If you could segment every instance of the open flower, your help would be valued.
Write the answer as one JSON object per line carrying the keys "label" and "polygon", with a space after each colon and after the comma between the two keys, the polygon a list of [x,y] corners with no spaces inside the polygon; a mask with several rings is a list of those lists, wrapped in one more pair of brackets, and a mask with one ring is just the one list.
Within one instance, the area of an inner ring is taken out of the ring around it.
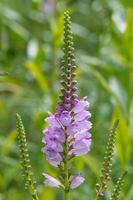
{"label": "open flower", "polygon": [[71,179],[70,188],[73,189],[77,188],[79,186],[83,183],[85,179],[82,177],[80,173],[78,173],[74,175]]}
{"label": "open flower", "polygon": [[59,181],[53,177],[47,174],[48,173],[43,173],[43,174],[45,178],[44,184],[47,186],[58,187],[58,188],[62,186],[63,185],[59,182],[61,181]]}
{"label": "open flower", "polygon": [[63,159],[61,153],[62,151],[63,153],[63,146],[69,136],[71,136],[71,143],[69,143],[70,149],[68,153],[69,155],[76,156],[80,156],[85,154],[89,152],[90,151],[91,141],[91,135],[89,131],[91,128],[90,116],[91,116],[89,111],[87,111],[89,104],[86,98],[84,98],[80,100],[77,99],[76,103],[72,110],[72,112],[75,114],[71,115],[71,111],[63,111],[55,114],[55,115],[50,113],[49,117],[45,120],[49,123],[49,127],[44,130],[43,132],[45,135],[42,141],[45,145],[45,146],[42,150],[46,155],[46,159],[48,160],[50,164],[51,164],[55,166],[61,165],[60,164]]}

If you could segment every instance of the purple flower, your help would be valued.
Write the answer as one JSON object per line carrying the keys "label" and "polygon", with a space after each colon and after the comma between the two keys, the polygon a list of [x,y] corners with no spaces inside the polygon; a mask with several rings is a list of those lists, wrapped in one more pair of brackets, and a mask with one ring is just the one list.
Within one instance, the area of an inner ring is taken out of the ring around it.
{"label": "purple flower", "polygon": [[46,156],[48,157],[46,158],[50,164],[56,167],[59,165],[60,165],[60,164],[62,160],[62,157],[58,152],[55,157],[51,158],[53,157]]}
{"label": "purple flower", "polygon": [[51,186],[56,187],[58,188],[62,186],[62,184],[57,180],[53,177],[47,174],[48,173],[43,173],[43,174],[45,178],[44,184],[47,186]]}
{"label": "purple flower", "polygon": [[80,156],[85,154],[89,152],[90,151],[91,141],[91,135],[89,131],[91,128],[91,123],[89,120],[90,116],[91,116],[89,111],[87,111],[89,104],[85,97],[81,100],[77,100],[75,105],[72,111],[73,115],[68,111],[63,111],[55,114],[49,113],[49,117],[45,120],[50,125],[43,132],[45,135],[42,141],[45,145],[45,146],[42,150],[46,155],[46,159],[48,160],[50,164],[51,164],[55,166],[61,165],[60,164],[63,159],[61,154],[63,151],[63,145],[66,141],[66,138],[70,137],[71,138],[71,142],[69,144],[70,149],[68,153],[69,155],[76,156]]}
{"label": "purple flower", "polygon": [[74,123],[71,123],[67,128],[67,133],[68,135],[73,136],[79,131],[79,127],[78,124]]}
{"label": "purple flower", "polygon": [[79,186],[83,183],[85,179],[79,174],[81,173],[78,173],[74,175],[71,179],[70,188],[73,189]]}
{"label": "purple flower", "polygon": [[79,124],[78,122],[78,126],[79,130],[88,129],[89,131],[92,127],[92,123],[91,122],[87,120],[83,120],[82,122],[81,120]]}
{"label": "purple flower", "polygon": [[86,119],[90,118],[91,115],[88,111],[84,110],[80,112],[75,115],[74,118],[76,122],[79,122]]}
{"label": "purple flower", "polygon": [[59,114],[54,115],[56,116],[56,120],[63,126],[67,126],[71,123],[71,119],[70,112],[66,111],[64,111]]}
{"label": "purple flower", "polygon": [[43,148],[43,152],[46,152],[44,153],[49,154],[49,156],[53,154],[53,152],[58,153],[59,152],[63,152],[63,148],[61,144],[57,142],[53,141],[55,142],[51,141],[53,142],[49,141],[47,145]]}
{"label": "purple flower", "polygon": [[73,155],[78,156],[84,155],[90,151],[91,139],[88,139],[84,138],[80,140],[76,140],[74,141],[72,147],[73,145],[73,149],[71,150],[71,154],[75,154]]}
{"label": "purple flower", "polygon": [[61,129],[57,127],[52,127],[54,128],[51,127],[47,129],[43,132],[45,135],[45,136],[42,141],[42,142],[46,144],[52,142],[52,141],[55,142],[60,143],[61,142],[65,142],[65,138],[63,130],[61,130]]}
{"label": "purple flower", "polygon": [[73,109],[74,113],[78,113],[88,108],[89,107],[89,103],[85,98],[82,100],[78,101],[74,108]]}
{"label": "purple flower", "polygon": [[[72,177],[69,171],[70,169],[69,160],[77,156],[81,156],[86,154],[90,151],[91,143],[91,135],[90,130],[92,126],[90,119],[91,115],[88,110],[89,106],[89,101],[88,103],[86,96],[80,100],[78,99],[78,95],[75,93],[77,89],[76,87],[77,81],[75,81],[75,73],[76,67],[75,62],[73,42],[70,19],[68,12],[66,12],[64,16],[64,40],[63,49],[64,55],[61,61],[61,67],[62,71],[61,78],[62,76],[61,85],[61,93],[59,97],[58,105],[56,108],[56,113],[53,114],[48,112],[49,116],[45,120],[48,124],[46,129],[43,131],[44,135],[42,142],[44,143],[44,148],[43,146],[42,152],[46,155],[46,159],[50,164],[54,166],[59,167],[61,173],[64,190],[66,193],[69,189],[73,189],[77,187],[84,182],[84,178],[80,174],[76,174]],[[54,178],[47,174],[43,174],[46,178],[45,180],[45,184],[51,186],[60,187],[61,183]]]}
{"label": "purple flower", "polygon": [[54,166],[58,166],[62,160],[62,158],[60,154],[61,151],[62,153],[63,149],[63,148],[61,144],[57,142],[48,142],[42,150],[42,152],[46,154],[46,158],[49,162],[50,164]]}
{"label": "purple flower", "polygon": [[81,130],[77,132],[74,136],[75,140],[79,140],[86,139],[90,140],[91,139],[91,135],[88,131],[87,129],[83,129],[85,130]]}
{"label": "purple flower", "polygon": [[53,115],[53,114],[49,112],[48,115],[49,113],[49,117],[44,120],[47,122],[48,122],[49,126],[54,127],[60,127],[60,125],[56,118],[55,119],[55,115]]}

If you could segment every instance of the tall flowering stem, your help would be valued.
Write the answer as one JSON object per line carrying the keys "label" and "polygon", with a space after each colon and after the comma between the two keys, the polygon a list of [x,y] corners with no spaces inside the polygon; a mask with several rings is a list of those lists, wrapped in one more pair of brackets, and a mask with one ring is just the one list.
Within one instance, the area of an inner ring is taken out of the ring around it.
{"label": "tall flowering stem", "polygon": [[[76,81],[74,81],[75,76],[75,72],[74,74],[76,68],[75,63],[74,51],[73,36],[71,30],[71,24],[70,17],[68,12],[65,12],[64,15],[64,39],[63,50],[64,54],[61,65],[62,72],[62,76],[63,80],[61,82],[61,86],[62,84],[60,99],[62,100],[59,102],[59,107],[57,107],[57,111],[69,111],[72,117],[72,114],[73,116],[72,109],[74,105],[74,97],[75,97],[74,93],[77,89],[78,88],[74,87],[76,85]],[[69,136],[65,130],[65,134],[64,153],[63,151],[64,156],[63,161],[64,165],[64,169],[62,169],[62,171],[64,170],[64,175],[65,195],[65,199],[69,199],[69,154],[68,156],[69,150]]]}
{"label": "tall flowering stem", "polygon": [[69,194],[70,190],[75,188],[85,181],[79,172],[73,175],[71,173],[71,167],[70,163],[71,159],[77,156],[82,156],[90,151],[91,139],[91,135],[89,131],[92,125],[90,119],[91,114],[88,110],[89,104],[86,97],[85,97],[80,100],[78,99],[78,95],[75,93],[77,89],[76,86],[77,82],[75,79],[76,74],[75,71],[76,69],[74,52],[73,35],[71,29],[71,22],[70,17],[68,12],[64,12],[64,35],[63,50],[64,54],[61,63],[61,72],[62,70],[61,77],[62,77],[61,84],[61,93],[59,97],[60,99],[56,108],[56,114],[49,113],[49,117],[44,120],[48,123],[48,127],[43,131],[44,135],[43,142],[45,146],[42,150],[45,154],[47,159],[50,164],[60,169],[60,173],[57,180],[51,176],[44,172],[45,179],[44,183],[48,186],[53,186],[61,188],[64,190],[64,196],[65,200],[68,200],[70,195]]}
{"label": "tall flowering stem", "polygon": [[97,200],[101,198],[103,195],[104,197],[104,192],[106,191],[108,182],[109,181],[111,177],[112,165],[112,161],[114,149],[116,134],[116,129],[118,125],[119,121],[117,120],[116,120],[113,127],[110,132],[108,138],[106,150],[104,158],[102,170],[100,178],[99,183],[96,184],[96,198]]}
{"label": "tall flowering stem", "polygon": [[38,197],[36,188],[35,183],[35,181],[33,179],[33,174],[31,165],[29,156],[28,151],[28,149],[27,144],[25,131],[23,123],[21,118],[19,114],[16,114],[16,123],[18,135],[18,141],[20,152],[20,157],[22,169],[22,174],[24,179],[25,187],[29,192],[31,195],[33,200],[39,200]]}
{"label": "tall flowering stem", "polygon": [[127,175],[127,171],[125,171],[118,179],[116,183],[113,191],[111,196],[109,200],[118,200],[120,195],[121,190],[123,185],[125,176]]}

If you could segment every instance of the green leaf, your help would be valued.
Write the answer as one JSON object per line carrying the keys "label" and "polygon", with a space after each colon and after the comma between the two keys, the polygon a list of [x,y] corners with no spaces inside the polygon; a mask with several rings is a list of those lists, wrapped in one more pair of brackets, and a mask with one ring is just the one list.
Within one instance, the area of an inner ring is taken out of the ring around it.
{"label": "green leaf", "polygon": [[121,104],[120,100],[115,92],[112,90],[107,81],[101,73],[97,70],[96,70],[94,66],[89,65],[89,68],[91,72],[95,77],[104,89],[113,97],[114,97],[114,98],[118,105]]}
{"label": "green leaf", "polygon": [[31,61],[28,61],[25,65],[29,70],[34,77],[38,83],[38,84],[44,93],[45,92],[48,90],[48,84],[46,78],[42,72],[41,71],[41,70],[37,64]]}
{"label": "green leaf", "polygon": [[82,161],[83,163],[84,161],[84,165],[85,163],[94,174],[96,177],[99,177],[99,174],[100,162],[96,159],[97,158],[92,155],[89,154],[80,158]]}
{"label": "green leaf", "polygon": [[13,144],[16,138],[17,134],[16,135],[16,130],[15,130],[11,131],[11,132],[3,142],[1,150],[1,153],[5,154],[3,155],[8,155],[11,150]]}
{"label": "green leaf", "polygon": [[40,196],[40,200],[45,200],[46,199],[51,200],[55,200],[55,196],[53,191],[49,188],[47,188],[49,187],[45,188]]}
{"label": "green leaf", "polygon": [[123,47],[125,51],[124,50],[125,56],[127,59],[128,64],[130,61],[130,63],[133,62],[133,52],[132,54],[133,46],[133,8],[129,8],[128,11],[126,28],[124,34],[124,38],[123,42],[124,40],[124,45]]}
{"label": "green leaf", "polygon": [[129,129],[128,125],[126,121],[122,115],[120,111],[119,107],[116,107],[113,114],[112,119],[113,120],[117,118],[119,119],[119,125],[117,130],[116,145],[116,146],[118,157],[121,163],[123,168],[125,168],[128,163],[130,157],[131,147],[131,140],[130,136]]}

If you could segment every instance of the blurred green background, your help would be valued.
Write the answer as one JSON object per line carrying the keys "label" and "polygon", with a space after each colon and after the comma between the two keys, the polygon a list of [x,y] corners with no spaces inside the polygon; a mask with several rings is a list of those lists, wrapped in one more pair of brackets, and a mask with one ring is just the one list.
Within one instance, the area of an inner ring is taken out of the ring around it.
{"label": "blurred green background", "polygon": [[[91,152],[87,155],[81,158],[75,159],[75,171],[81,171],[86,178],[85,183],[72,192],[73,199],[80,200],[94,200],[95,188],[104,154],[107,136],[112,123],[118,117],[120,121],[117,136],[115,155],[113,161],[113,166],[112,179],[109,187],[110,191],[123,170],[127,168],[128,172],[120,199],[123,200],[133,200],[133,115],[133,0],[127,0],[59,0],[0,0],[0,101],[0,200],[31,200],[24,188],[21,174],[18,150],[16,139],[17,134],[15,127],[15,112],[21,113],[26,130],[30,154],[35,174],[38,184],[38,188],[40,200],[61,200],[62,196],[61,192],[53,188],[46,188],[43,184],[42,172],[48,172],[54,175],[56,174],[56,169],[51,167],[45,160],[44,156],[41,152],[42,145],[41,141],[43,136],[42,131],[45,126],[44,119],[47,115],[47,111],[54,111],[59,93],[59,66],[61,53],[63,22],[63,13],[66,8],[70,10],[72,14],[73,28],[75,39],[75,49],[76,61],[78,68],[77,73],[77,77],[79,89],[78,92],[79,96],[88,96],[92,117],[93,126],[92,131],[93,142]],[[9,73],[5,77],[1,73]]]}

